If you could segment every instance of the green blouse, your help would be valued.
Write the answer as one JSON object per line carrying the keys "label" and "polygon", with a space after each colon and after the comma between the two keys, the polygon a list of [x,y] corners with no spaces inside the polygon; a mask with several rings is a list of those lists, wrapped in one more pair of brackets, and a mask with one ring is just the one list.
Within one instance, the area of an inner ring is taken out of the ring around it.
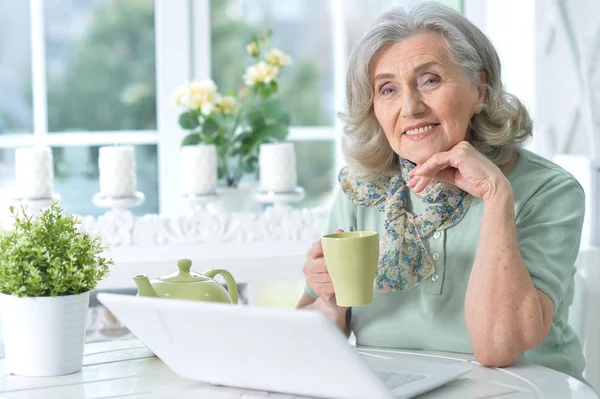
{"label": "green blouse", "polygon": [[[583,381],[584,358],[578,337],[568,323],[568,312],[574,296],[574,263],[578,254],[584,215],[584,192],[574,177],[554,163],[526,150],[520,150],[520,159],[507,176],[513,188],[519,247],[535,286],[551,299],[555,307],[555,314],[549,334],[541,344],[522,355],[533,362],[565,373]],[[399,292],[375,292],[372,304],[352,309],[351,328],[356,337],[357,345],[377,347],[432,350],[465,353],[473,353],[464,315],[465,295],[478,244],[483,207],[481,200],[476,198],[460,223],[443,231],[437,231],[423,241],[435,265],[436,271],[429,279],[413,289]],[[326,231],[334,233],[337,228],[349,231],[363,230],[376,231],[383,235],[384,213],[374,209],[355,206],[339,188],[332,203]],[[421,214],[427,206],[411,190],[408,210],[414,214]],[[307,285],[305,291],[316,298],[314,291]]]}

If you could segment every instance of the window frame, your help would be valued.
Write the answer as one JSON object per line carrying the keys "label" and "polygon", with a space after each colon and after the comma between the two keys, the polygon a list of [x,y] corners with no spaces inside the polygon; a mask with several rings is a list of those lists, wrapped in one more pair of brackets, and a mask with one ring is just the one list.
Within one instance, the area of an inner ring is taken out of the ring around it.
{"label": "window frame", "polygon": [[159,213],[170,213],[177,208],[176,197],[170,194],[176,192],[178,181],[171,176],[178,176],[177,152],[182,133],[178,130],[177,119],[177,111],[169,104],[170,92],[184,80],[191,76],[190,63],[191,58],[190,11],[189,1],[171,2],[167,0],[154,0],[156,48],[156,71],[157,130],[83,131],[73,131],[66,133],[48,132],[47,103],[45,13],[43,0],[29,0],[30,12],[32,93],[33,132],[0,135],[0,148],[7,149],[35,145],[46,145],[51,147],[92,146],[119,144],[141,145],[148,144],[157,146]]}
{"label": "window frame", "polygon": [[[110,145],[117,143],[135,145],[157,145],[158,191],[159,214],[176,215],[181,207],[181,200],[179,196],[179,146],[186,133],[178,125],[179,111],[170,105],[170,93],[182,82],[189,79],[203,79],[211,77],[211,53],[210,0],[187,0],[174,2],[169,0],[154,0],[155,29],[157,130],[136,131],[79,131],[64,133],[48,133],[44,5],[44,0],[30,0],[30,14],[33,109],[33,132],[0,135],[0,148],[11,148],[41,144],[53,147]],[[347,41],[343,0],[328,0],[332,19],[332,43],[335,110],[343,109],[345,100],[345,78],[347,63]],[[288,139],[292,141],[333,141],[335,150],[333,155],[335,170],[339,170],[343,165],[340,135],[342,124],[336,116],[333,124],[322,126],[291,126]],[[464,8],[465,14],[473,16],[473,7],[477,7],[478,15],[482,15],[481,2],[465,0]]]}

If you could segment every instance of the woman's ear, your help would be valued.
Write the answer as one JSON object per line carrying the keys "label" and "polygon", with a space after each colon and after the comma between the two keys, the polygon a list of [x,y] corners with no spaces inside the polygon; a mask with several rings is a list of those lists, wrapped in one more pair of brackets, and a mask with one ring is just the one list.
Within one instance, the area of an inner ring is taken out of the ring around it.
{"label": "woman's ear", "polygon": [[484,71],[480,71],[477,84],[478,94],[479,95],[478,99],[482,105],[484,101],[486,94],[486,90],[487,75]]}

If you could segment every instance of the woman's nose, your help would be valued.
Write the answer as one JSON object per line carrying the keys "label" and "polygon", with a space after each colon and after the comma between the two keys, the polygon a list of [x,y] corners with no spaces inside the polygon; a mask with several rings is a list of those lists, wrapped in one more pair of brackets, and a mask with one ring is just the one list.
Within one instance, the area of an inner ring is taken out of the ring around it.
{"label": "woman's nose", "polygon": [[402,105],[401,116],[408,118],[412,118],[418,115],[423,113],[425,110],[425,105],[422,101],[418,92],[411,90],[405,90],[401,99]]}

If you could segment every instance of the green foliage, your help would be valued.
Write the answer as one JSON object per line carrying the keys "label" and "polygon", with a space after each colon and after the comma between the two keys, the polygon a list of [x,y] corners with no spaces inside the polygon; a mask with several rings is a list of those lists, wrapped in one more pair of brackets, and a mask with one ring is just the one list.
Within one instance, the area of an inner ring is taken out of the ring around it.
{"label": "green foliage", "polygon": [[185,130],[191,130],[195,129],[200,126],[200,124],[196,110],[189,110],[189,111],[182,113],[179,118],[179,123],[181,127]]}
{"label": "green foliage", "polygon": [[104,277],[113,261],[100,256],[107,248],[102,244],[101,238],[82,231],[78,229],[79,220],[71,214],[65,214],[57,202],[53,202],[50,207],[36,216],[29,215],[23,206],[19,211],[11,206],[10,210],[15,222],[11,229],[0,229],[0,292],[21,297],[58,296],[81,294],[95,288],[98,281]]}
{"label": "green foliage", "polygon": [[291,57],[277,49],[270,50],[269,43],[273,32],[269,28],[262,36],[253,35],[249,44],[240,44],[237,52],[247,53],[253,60],[254,64],[248,67],[243,78],[246,87],[236,91],[230,87],[224,91],[230,95],[227,101],[216,89],[215,83],[210,80],[199,81],[185,84],[174,91],[173,98],[176,104],[185,108],[179,118],[179,125],[190,132],[183,140],[182,145],[213,144],[217,147],[219,178],[223,178],[228,186],[236,186],[244,174],[255,173],[258,167],[258,152],[261,144],[282,141],[288,137],[291,120],[290,115],[284,108],[278,95],[280,70],[291,63]]}
{"label": "green foliage", "polygon": [[182,142],[182,146],[191,145],[197,145],[201,143],[201,138],[199,134],[197,133],[192,133],[190,134],[189,134],[184,138]]}

